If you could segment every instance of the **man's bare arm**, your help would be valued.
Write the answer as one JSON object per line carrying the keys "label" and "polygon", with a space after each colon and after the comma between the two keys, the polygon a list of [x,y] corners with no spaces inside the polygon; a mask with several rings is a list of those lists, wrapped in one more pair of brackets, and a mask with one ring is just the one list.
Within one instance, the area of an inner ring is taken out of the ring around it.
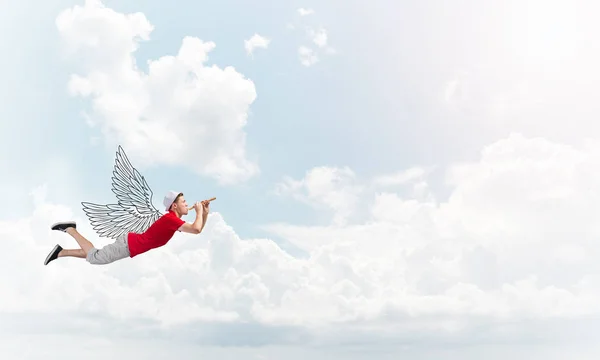
{"label": "man's bare arm", "polygon": [[190,223],[186,222],[179,228],[179,232],[180,231],[193,234],[197,234],[201,233],[205,223],[206,219],[203,209],[201,205],[199,206],[195,205],[194,207],[196,210],[196,218],[194,223]]}
{"label": "man's bare arm", "polygon": [[200,233],[202,231],[206,223],[207,218],[208,214],[208,213],[207,209],[206,211],[203,211],[202,218],[202,224],[200,229]]}

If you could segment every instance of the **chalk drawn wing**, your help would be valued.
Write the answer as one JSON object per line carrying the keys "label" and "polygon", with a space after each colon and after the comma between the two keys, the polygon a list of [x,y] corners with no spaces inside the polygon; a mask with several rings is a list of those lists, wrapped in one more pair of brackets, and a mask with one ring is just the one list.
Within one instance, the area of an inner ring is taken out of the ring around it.
{"label": "chalk drawn wing", "polygon": [[143,232],[162,215],[153,205],[152,200],[153,193],[143,177],[130,163],[121,146],[119,146],[116,157],[112,180],[112,190],[117,199],[117,203],[104,205],[87,202],[82,202],[84,212],[88,217],[93,228],[100,237],[116,238],[124,233],[131,232],[139,233]]}

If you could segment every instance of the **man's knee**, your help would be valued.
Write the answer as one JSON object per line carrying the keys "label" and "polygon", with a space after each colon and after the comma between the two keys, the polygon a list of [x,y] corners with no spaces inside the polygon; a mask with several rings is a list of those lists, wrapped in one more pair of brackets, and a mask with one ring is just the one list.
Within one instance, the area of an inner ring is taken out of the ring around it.
{"label": "man's knee", "polygon": [[86,259],[90,264],[97,265],[104,265],[109,263],[112,262],[101,249],[91,248],[88,252]]}
{"label": "man's knee", "polygon": [[91,264],[97,265],[102,264],[102,262],[99,256],[99,250],[95,248],[90,248],[92,249],[88,250],[86,257],[86,261],[90,263]]}

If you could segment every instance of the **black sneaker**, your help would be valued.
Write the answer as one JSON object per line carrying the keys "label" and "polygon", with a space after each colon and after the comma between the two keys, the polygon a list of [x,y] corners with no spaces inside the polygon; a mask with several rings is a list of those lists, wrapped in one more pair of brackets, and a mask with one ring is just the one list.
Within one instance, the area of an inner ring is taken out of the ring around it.
{"label": "black sneaker", "polygon": [[59,222],[52,225],[51,229],[54,230],[65,232],[67,228],[72,227],[76,229],[76,224],[74,221],[70,221],[68,222]]}
{"label": "black sneaker", "polygon": [[57,259],[58,255],[63,248],[59,245],[57,244],[50,253],[49,253],[44,262],[44,265],[46,265],[50,262],[56,259]]}

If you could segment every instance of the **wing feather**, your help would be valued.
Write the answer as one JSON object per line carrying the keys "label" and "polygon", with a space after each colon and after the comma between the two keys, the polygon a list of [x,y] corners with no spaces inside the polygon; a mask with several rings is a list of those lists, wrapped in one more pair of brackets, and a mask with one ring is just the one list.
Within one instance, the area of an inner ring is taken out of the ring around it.
{"label": "wing feather", "polygon": [[163,214],[154,207],[152,200],[153,193],[143,176],[133,167],[123,150],[121,146],[119,146],[116,156],[112,180],[112,190],[117,199],[117,204],[102,205],[88,202],[82,202],[84,212],[88,217],[93,228],[99,236],[115,239],[122,234],[128,232],[134,232],[139,233],[143,232]]}

